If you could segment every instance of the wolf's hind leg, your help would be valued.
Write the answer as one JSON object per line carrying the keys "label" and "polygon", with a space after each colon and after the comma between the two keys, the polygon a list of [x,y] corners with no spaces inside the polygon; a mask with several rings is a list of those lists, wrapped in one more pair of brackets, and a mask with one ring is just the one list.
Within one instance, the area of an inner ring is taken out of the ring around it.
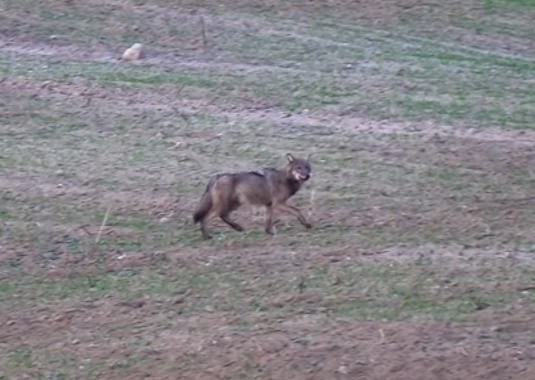
{"label": "wolf's hind leg", "polygon": [[240,232],[244,231],[244,229],[242,226],[235,222],[231,220],[230,219],[228,214],[224,214],[220,215],[220,217],[224,222],[237,231],[241,231]]}
{"label": "wolf's hind leg", "polygon": [[267,234],[274,235],[273,224],[273,207],[270,203],[270,205],[266,206],[266,212],[267,216],[265,224],[265,231]]}
{"label": "wolf's hind leg", "polygon": [[216,215],[216,210],[212,209],[201,219],[200,223],[200,227],[202,235],[202,238],[205,240],[211,239],[213,237],[209,234],[208,229],[208,225],[211,219]]}
{"label": "wolf's hind leg", "polygon": [[202,238],[205,240],[211,239],[211,235],[208,233],[207,224],[207,220],[205,219],[203,219],[200,224],[201,224],[200,227],[202,235]]}

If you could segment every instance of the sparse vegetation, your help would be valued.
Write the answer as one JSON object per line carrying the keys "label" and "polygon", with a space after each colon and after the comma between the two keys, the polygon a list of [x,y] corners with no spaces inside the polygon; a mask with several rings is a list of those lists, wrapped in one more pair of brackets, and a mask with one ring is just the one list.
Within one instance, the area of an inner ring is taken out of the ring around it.
{"label": "sparse vegetation", "polygon": [[[78,2],[4,0],[0,2],[0,31],[6,38],[0,49],[0,344],[0,378],[140,378],[147,374],[161,378],[401,378],[417,372],[430,377],[489,379],[518,378],[535,370],[531,358],[535,263],[533,175],[535,136],[535,66],[532,1],[373,2],[267,1],[92,1]],[[293,200],[314,221],[312,231],[303,230],[294,219],[281,215],[273,239],[262,233],[263,210],[241,209],[236,218],[249,225],[245,234],[214,226],[214,240],[203,243],[190,215],[212,173],[282,165],[285,153],[312,154],[313,179]],[[137,62],[118,62],[119,53],[135,41],[148,46],[147,59]],[[201,14],[206,25],[207,46],[198,45]]]}

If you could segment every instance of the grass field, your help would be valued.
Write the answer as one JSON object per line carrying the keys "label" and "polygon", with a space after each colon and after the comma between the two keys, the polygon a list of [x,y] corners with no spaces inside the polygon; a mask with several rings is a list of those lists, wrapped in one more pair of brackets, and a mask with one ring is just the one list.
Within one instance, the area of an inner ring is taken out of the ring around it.
{"label": "grass field", "polygon": [[[527,379],[535,371],[535,192],[535,0],[428,1],[212,1],[128,0],[120,1],[0,0],[0,379],[427,379]],[[236,219],[249,227],[240,234],[215,220],[212,241],[204,241],[190,217],[212,173],[283,165],[287,151],[303,157],[312,152],[313,179],[291,200],[311,219],[314,229],[306,230],[295,220],[280,214],[274,238],[263,234],[263,211],[246,208],[236,213]],[[134,41],[146,44],[146,59],[126,63],[117,59]]]}

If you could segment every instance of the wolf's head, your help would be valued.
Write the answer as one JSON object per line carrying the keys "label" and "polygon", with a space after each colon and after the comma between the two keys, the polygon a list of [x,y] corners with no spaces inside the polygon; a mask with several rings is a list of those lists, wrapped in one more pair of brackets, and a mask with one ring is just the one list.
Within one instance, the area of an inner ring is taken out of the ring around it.
{"label": "wolf's head", "polygon": [[289,174],[298,182],[304,182],[308,180],[311,176],[311,166],[309,162],[310,156],[306,159],[307,160],[303,159],[295,158],[292,154],[288,153],[287,156],[288,162],[288,166],[287,166]]}

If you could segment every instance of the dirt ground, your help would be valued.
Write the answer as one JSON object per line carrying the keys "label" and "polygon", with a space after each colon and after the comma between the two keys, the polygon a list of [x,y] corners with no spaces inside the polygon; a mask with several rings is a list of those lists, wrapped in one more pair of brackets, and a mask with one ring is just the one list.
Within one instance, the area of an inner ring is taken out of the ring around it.
{"label": "dirt ground", "polygon": [[[433,2],[263,2],[73,1],[31,2],[0,2],[0,137],[0,379],[461,379],[535,379],[535,202],[535,132],[533,125],[534,38],[528,32],[533,8],[497,8],[502,2],[455,2],[450,7]],[[308,232],[292,219],[280,216],[275,238],[262,235],[263,210],[245,209],[235,215],[249,230],[241,235],[214,221],[214,241],[203,242],[190,216],[210,175],[218,171],[245,170],[254,165],[281,165],[285,152],[313,153],[313,179],[295,200],[315,226]],[[119,51],[140,38],[148,42],[147,58],[139,62],[118,62]],[[457,95],[458,85],[473,90],[473,98]],[[396,102],[400,93],[411,95],[413,103]],[[409,49],[429,49],[429,62],[423,52],[404,54]],[[207,41],[199,37],[201,15]],[[432,105],[420,97],[438,99]],[[502,79],[493,72],[503,68]]]}

